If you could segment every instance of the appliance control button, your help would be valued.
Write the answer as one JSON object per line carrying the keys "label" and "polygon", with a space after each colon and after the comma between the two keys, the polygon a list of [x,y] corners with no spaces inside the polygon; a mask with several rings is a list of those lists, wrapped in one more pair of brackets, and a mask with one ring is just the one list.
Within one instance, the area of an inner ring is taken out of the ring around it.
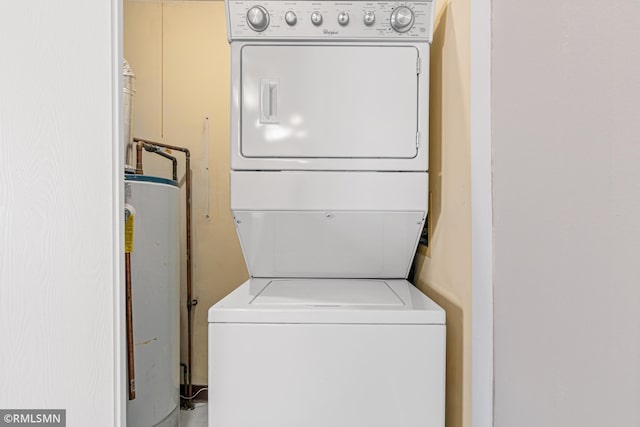
{"label": "appliance control button", "polygon": [[343,11],[339,13],[337,18],[338,22],[341,26],[346,26],[349,22],[349,15],[348,13]]}
{"label": "appliance control button", "polygon": [[413,25],[414,21],[414,16],[413,12],[409,7],[405,6],[400,6],[393,10],[390,18],[391,26],[395,31],[402,33],[409,31]]}
{"label": "appliance control button", "polygon": [[323,21],[323,17],[321,13],[318,11],[314,11],[311,15],[311,21],[313,24],[313,25],[317,26],[321,25]]}
{"label": "appliance control button", "polygon": [[261,32],[265,30],[269,25],[269,15],[267,11],[264,7],[260,6],[254,6],[249,9],[246,15],[246,19],[248,24],[251,29],[257,32]]}
{"label": "appliance control button", "polygon": [[372,11],[366,11],[363,18],[364,23],[366,26],[370,26],[374,24],[375,20],[375,13]]}
{"label": "appliance control button", "polygon": [[295,13],[292,11],[287,11],[285,14],[285,21],[289,26],[293,26],[296,25],[297,21],[297,17]]}

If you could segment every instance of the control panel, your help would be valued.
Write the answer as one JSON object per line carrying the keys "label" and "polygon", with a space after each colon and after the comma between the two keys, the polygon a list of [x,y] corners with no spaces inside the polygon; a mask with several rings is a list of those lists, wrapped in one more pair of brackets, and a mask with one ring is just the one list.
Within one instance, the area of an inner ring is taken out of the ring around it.
{"label": "control panel", "polygon": [[276,0],[227,0],[226,4],[228,17],[228,34],[230,40],[245,40],[268,39],[274,40],[301,39],[350,39],[355,40],[382,39],[417,40],[431,42],[433,31],[434,7],[433,1],[419,1],[415,2],[395,1],[312,1],[306,0],[298,1]]}

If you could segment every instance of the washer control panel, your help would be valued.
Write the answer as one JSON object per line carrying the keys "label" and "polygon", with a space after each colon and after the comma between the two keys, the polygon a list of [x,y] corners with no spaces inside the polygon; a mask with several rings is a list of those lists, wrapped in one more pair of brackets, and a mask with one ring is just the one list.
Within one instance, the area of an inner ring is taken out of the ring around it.
{"label": "washer control panel", "polygon": [[331,1],[241,0],[226,0],[228,19],[228,32],[229,40],[284,39],[354,39],[358,40],[377,39],[388,39],[432,41],[434,12],[434,1],[399,2],[389,1]]}

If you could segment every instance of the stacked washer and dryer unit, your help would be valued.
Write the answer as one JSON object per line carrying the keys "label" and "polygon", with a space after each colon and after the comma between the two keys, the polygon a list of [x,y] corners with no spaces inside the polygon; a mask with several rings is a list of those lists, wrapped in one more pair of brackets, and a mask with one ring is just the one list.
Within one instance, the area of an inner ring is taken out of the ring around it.
{"label": "stacked washer and dryer unit", "polygon": [[213,427],[444,427],[445,349],[445,312],[406,280],[428,211],[428,150],[429,54],[433,30],[434,2],[323,1],[226,0],[231,59],[231,209],[251,278],[209,310],[209,425]]}

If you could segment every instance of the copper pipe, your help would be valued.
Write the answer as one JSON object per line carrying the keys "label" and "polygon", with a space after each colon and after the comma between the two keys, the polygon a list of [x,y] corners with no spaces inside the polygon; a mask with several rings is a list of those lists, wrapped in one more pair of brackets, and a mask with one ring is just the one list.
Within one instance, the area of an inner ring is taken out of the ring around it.
{"label": "copper pipe", "polygon": [[133,318],[132,317],[132,296],[131,273],[131,253],[125,253],[125,277],[126,299],[126,321],[127,343],[127,350],[128,386],[128,400],[135,400],[135,379],[134,356]]}
{"label": "copper pipe", "polygon": [[[140,143],[136,144],[136,166],[135,173],[138,174],[143,174],[142,153],[142,145],[143,144]],[[135,138],[134,141],[136,141]]]}
{"label": "copper pipe", "polygon": [[137,142],[140,152],[136,168],[142,170],[142,144],[148,144],[181,152],[185,154],[185,173],[186,181],[185,185],[186,195],[186,247],[187,269],[187,343],[187,383],[185,387],[186,396],[191,398],[192,394],[192,308],[198,303],[193,299],[192,292],[192,268],[191,245],[191,209],[192,189],[190,159],[190,152],[187,148],[146,140],[138,138],[134,138],[134,142]]}
{"label": "copper pipe", "polygon": [[158,155],[171,161],[172,163],[172,176],[173,180],[177,182],[178,178],[177,177],[177,159],[173,156],[161,151],[161,147],[156,146],[149,144],[143,143],[143,148],[147,151]]}

